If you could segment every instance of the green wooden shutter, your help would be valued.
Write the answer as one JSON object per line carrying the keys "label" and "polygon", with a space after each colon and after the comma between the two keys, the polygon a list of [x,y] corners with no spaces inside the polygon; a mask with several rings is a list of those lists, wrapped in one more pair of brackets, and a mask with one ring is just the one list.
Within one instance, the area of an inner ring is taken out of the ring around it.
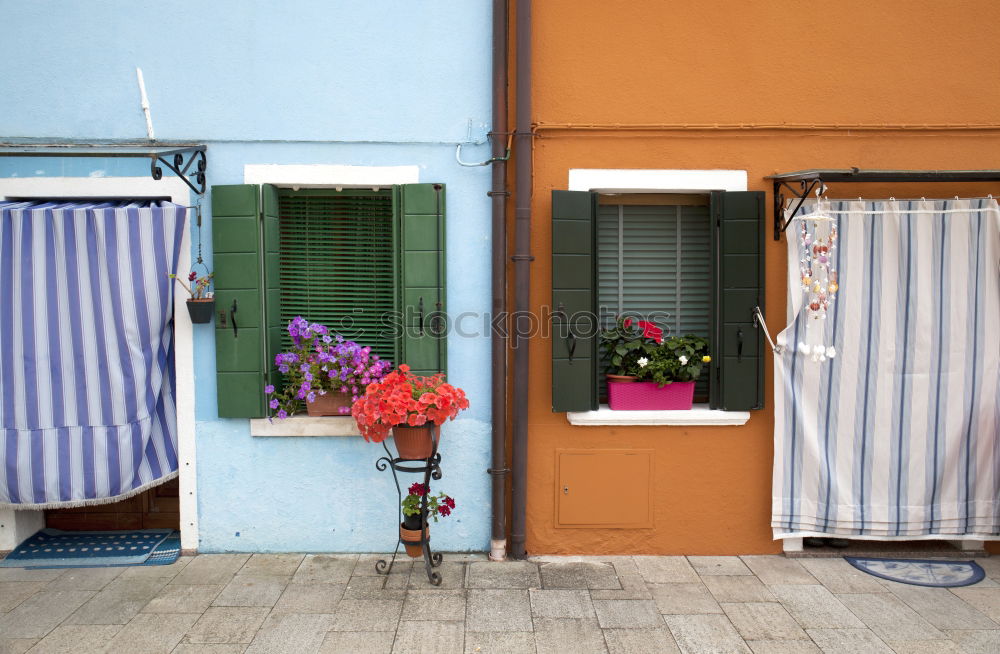
{"label": "green wooden shutter", "polygon": [[763,309],[765,192],[713,192],[711,202],[712,217],[714,222],[713,247],[715,255],[713,317],[711,400],[712,407],[724,410],[746,410],[763,408],[764,359],[761,333],[755,324],[753,310],[756,305]]}
{"label": "green wooden shutter", "polygon": [[597,352],[598,332],[596,309],[596,194],[578,191],[552,191],[552,411],[557,412],[594,410],[598,407],[597,392]]}
{"label": "green wooden shutter", "polygon": [[399,241],[399,309],[402,326],[400,342],[401,362],[409,365],[415,374],[428,375],[446,371],[446,358],[448,321],[446,313],[445,224],[445,189],[443,184],[407,184],[394,188]]}
{"label": "green wooden shutter", "polygon": [[262,417],[266,414],[263,386],[266,382],[266,351],[262,327],[264,323],[264,284],[262,259],[263,237],[259,203],[260,191],[258,185],[218,185],[211,188],[216,311],[216,349],[218,412],[220,417]]}
{"label": "green wooden shutter", "polygon": [[326,325],[335,332],[372,348],[373,352],[393,362],[397,359],[396,336],[384,322],[386,316],[396,310],[395,245],[392,191],[313,189],[292,190],[282,189],[277,192],[280,239],[279,271],[280,283],[275,289],[280,298],[280,315],[277,319],[280,342],[284,348],[292,345],[285,327],[296,315]]}

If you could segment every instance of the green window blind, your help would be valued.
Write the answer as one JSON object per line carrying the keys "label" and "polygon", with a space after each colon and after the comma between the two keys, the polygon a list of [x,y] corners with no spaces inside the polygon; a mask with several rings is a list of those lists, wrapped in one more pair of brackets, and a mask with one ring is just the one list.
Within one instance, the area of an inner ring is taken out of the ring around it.
{"label": "green window blind", "polygon": [[[280,277],[280,321],[283,326],[298,315],[326,325],[332,330],[371,348],[373,352],[394,362],[398,360],[397,341],[384,317],[396,311],[395,251],[392,191],[307,189],[295,191],[283,189],[277,194],[280,237],[279,271]],[[282,346],[290,346],[290,338],[285,331]]]}
{"label": "green window blind", "polygon": [[[692,334],[709,338],[711,330],[711,242],[712,234],[708,206],[601,204],[598,210],[598,302],[607,326],[616,315],[624,315],[652,321],[664,330],[665,337]],[[703,400],[708,398],[708,367],[696,385],[696,397]],[[599,378],[602,397],[605,393],[604,373],[608,362],[602,360]]]}

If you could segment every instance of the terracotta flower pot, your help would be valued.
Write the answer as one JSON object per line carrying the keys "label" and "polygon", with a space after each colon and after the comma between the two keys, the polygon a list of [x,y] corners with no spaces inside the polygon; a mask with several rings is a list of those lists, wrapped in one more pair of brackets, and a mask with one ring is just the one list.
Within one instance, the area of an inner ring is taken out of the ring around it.
{"label": "terracotta flower pot", "polygon": [[606,374],[607,381],[610,383],[632,383],[636,382],[637,378],[636,376],[628,375],[624,375]]}
{"label": "terracotta flower pot", "polygon": [[394,441],[400,458],[411,460],[427,459],[431,456],[440,437],[440,427],[431,423],[420,426],[397,425],[392,427]]}
{"label": "terracotta flower pot", "polygon": [[203,324],[211,322],[212,316],[214,312],[214,298],[202,298],[196,299],[190,298],[186,300],[186,304],[192,324]]}
{"label": "terracotta flower pot", "polygon": [[[422,548],[421,531],[418,529],[415,530],[407,529],[402,522],[400,525],[400,538],[404,545],[407,555],[413,558],[418,558],[422,556]],[[424,540],[429,540],[428,528],[423,529]]]}
{"label": "terracotta flower pot", "polygon": [[[307,414],[310,416],[336,416],[349,415],[352,402],[352,397],[351,393],[338,392],[328,392],[324,395],[317,395],[314,401],[310,403],[306,403]],[[340,409],[345,407],[349,410],[345,412],[341,412]]]}

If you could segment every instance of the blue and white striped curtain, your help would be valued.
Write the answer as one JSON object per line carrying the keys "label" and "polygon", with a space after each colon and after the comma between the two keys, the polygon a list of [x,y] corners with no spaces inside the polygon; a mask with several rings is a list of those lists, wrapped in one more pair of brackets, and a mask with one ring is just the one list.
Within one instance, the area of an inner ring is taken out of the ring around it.
{"label": "blue and white striped curtain", "polygon": [[0,505],[21,510],[106,503],[127,497],[177,475],[176,417],[173,372],[173,303],[175,282],[167,277],[177,269],[186,208],[167,202],[0,202]]}
{"label": "blue and white striped curtain", "polygon": [[[775,355],[775,439],[772,522],[775,537],[826,535],[872,539],[916,539],[952,536],[996,536],[1000,532],[1000,221],[997,202],[992,199],[832,202],[827,213],[838,220],[839,246],[835,253],[840,291],[825,320],[809,317],[800,290],[800,241],[789,228],[789,325],[777,338],[784,351]],[[834,345],[837,356],[820,363],[801,353],[800,343]]]}

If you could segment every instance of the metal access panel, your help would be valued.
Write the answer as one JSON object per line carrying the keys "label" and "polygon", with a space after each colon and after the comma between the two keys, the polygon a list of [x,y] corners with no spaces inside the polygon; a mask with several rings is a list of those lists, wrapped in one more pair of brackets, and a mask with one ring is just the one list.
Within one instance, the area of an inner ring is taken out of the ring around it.
{"label": "metal access panel", "polygon": [[653,528],[653,493],[654,450],[622,449],[597,450],[593,449],[556,449],[555,526],[559,528]]}

